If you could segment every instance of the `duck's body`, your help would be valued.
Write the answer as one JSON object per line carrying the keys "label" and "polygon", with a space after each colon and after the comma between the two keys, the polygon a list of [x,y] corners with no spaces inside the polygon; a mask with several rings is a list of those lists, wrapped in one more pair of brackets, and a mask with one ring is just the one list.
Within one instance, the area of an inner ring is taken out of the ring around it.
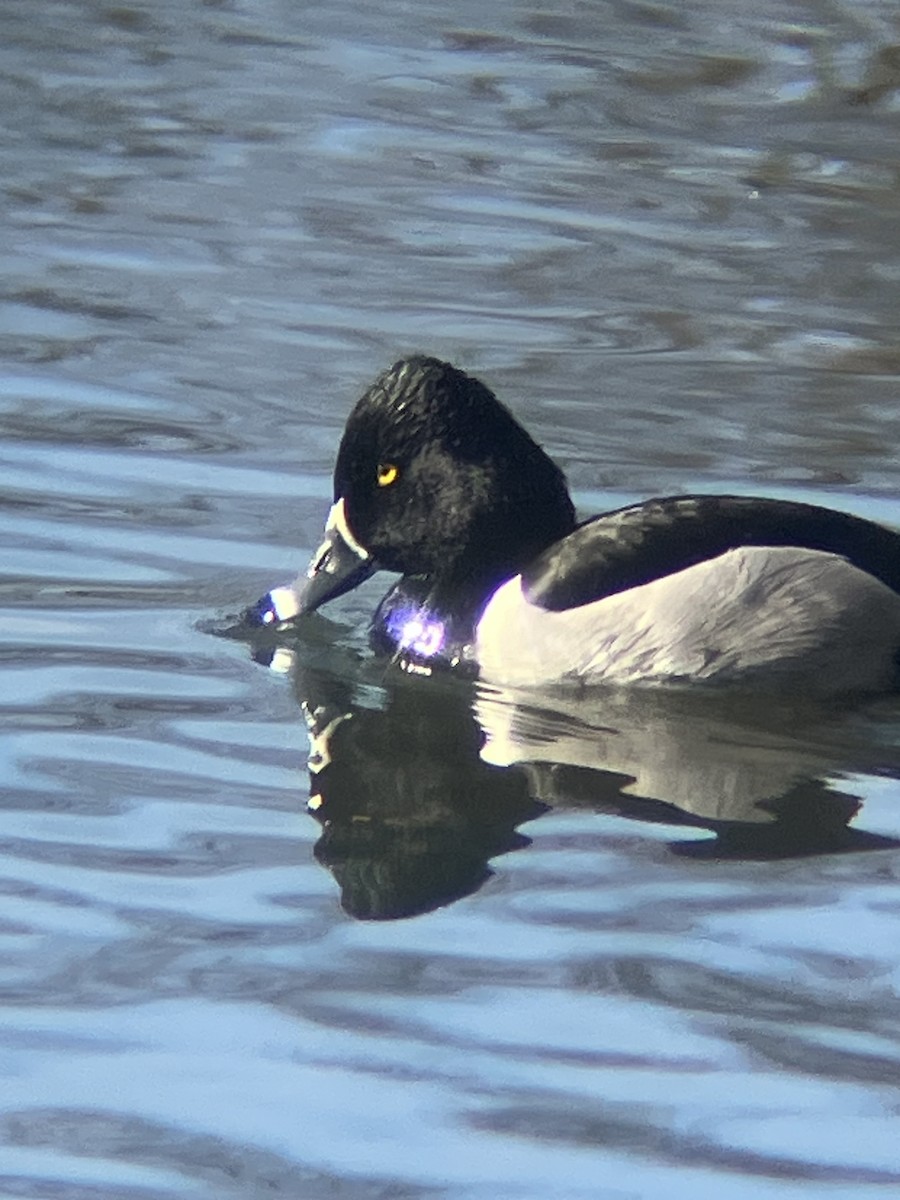
{"label": "duck's body", "polygon": [[673,497],[631,506],[577,525],[562,474],[484,386],[447,364],[418,357],[395,364],[365,394],[348,420],[335,471],[335,498],[323,543],[302,580],[269,593],[253,611],[262,624],[290,620],[351,588],[381,566],[402,576],[382,602],[372,623],[375,641],[410,669],[428,673],[435,665],[476,668],[485,679],[513,686],[697,682],[802,689],[821,694],[895,687],[900,643],[900,534],[871,522],[821,507],[784,501],[723,496]]}
{"label": "duck's body", "polygon": [[[883,583],[832,554],[790,548],[740,547],[676,573],[577,607],[552,612],[528,600],[521,576],[511,580],[496,591],[477,628],[476,656],[483,678],[510,687],[542,686],[552,682],[575,681],[585,684],[689,683],[800,689],[809,694],[882,690],[895,685],[895,656],[900,644],[900,598]],[[564,660],[568,668],[562,673],[555,667]]]}

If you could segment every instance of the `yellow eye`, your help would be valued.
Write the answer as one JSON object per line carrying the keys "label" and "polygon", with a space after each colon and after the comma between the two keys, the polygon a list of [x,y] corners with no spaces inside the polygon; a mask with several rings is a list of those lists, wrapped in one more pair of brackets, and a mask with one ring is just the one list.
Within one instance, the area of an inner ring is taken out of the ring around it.
{"label": "yellow eye", "polygon": [[395,464],[389,463],[384,464],[379,464],[377,470],[377,482],[379,487],[387,487],[394,483],[399,476],[399,469]]}

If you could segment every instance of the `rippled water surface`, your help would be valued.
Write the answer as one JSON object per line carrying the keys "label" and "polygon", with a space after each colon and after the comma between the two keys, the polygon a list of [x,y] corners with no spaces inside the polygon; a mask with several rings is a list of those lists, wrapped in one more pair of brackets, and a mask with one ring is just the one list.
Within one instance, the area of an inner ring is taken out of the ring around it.
{"label": "rippled water surface", "polygon": [[155,0],[140,4],[5,0],[0,8],[0,544],[0,746],[0,1191],[5,1197],[545,1200],[711,1195],[734,1199],[895,1195],[900,1184],[900,707],[888,698],[847,711],[678,694],[525,699],[393,674],[368,655],[364,629],[379,583],[337,602],[291,645],[255,648],[208,632],[302,564],[322,527],[333,451],[348,407],[369,378],[405,351],[437,352],[486,377],[565,468],[584,513],[652,493],[715,489],[800,496],[900,525],[900,240],[900,20],[894,0],[518,4]]}

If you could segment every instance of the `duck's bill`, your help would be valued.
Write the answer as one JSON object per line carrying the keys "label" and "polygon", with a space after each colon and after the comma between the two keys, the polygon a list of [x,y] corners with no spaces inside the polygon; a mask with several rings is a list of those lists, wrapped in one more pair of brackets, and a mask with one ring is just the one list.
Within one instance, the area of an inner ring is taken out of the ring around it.
{"label": "duck's bill", "polygon": [[281,625],[315,609],[359,585],[377,569],[377,565],[369,553],[358,542],[347,525],[343,502],[340,498],[333,506],[326,523],[324,540],[315,552],[305,573],[291,585],[273,588],[246,615],[251,624],[268,626]]}
{"label": "duck's bill", "polygon": [[314,611],[323,604],[353,589],[375,572],[377,566],[371,555],[356,539],[347,524],[343,499],[339,499],[333,505],[326,523],[324,539],[311,560],[304,579],[299,581],[298,614]]}

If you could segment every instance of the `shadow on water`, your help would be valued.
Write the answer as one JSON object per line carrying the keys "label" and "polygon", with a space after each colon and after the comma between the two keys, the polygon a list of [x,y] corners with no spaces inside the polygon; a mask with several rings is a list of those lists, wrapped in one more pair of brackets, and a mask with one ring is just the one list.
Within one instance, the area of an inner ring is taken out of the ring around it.
{"label": "shadow on water", "polygon": [[649,689],[519,694],[448,677],[412,678],[382,661],[362,658],[328,640],[336,627],[317,616],[288,642],[253,647],[256,660],[289,676],[309,733],[310,811],[323,828],[314,853],[339,884],[344,911],[359,919],[386,920],[422,914],[475,892],[491,875],[490,859],[531,844],[518,827],[550,810],[585,810],[670,829],[668,848],[674,855],[701,860],[764,860],[898,848],[899,840],[851,825],[863,806],[849,779],[856,774],[900,777],[900,751],[872,736],[878,719],[871,705],[841,705],[710,691]]}

